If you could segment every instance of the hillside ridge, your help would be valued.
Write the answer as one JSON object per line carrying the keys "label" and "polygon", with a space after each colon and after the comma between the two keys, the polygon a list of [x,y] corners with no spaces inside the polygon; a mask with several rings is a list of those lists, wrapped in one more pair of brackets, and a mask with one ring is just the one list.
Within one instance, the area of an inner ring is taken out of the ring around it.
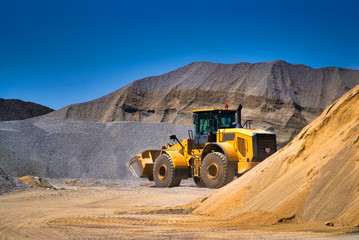
{"label": "hillside ridge", "polygon": [[135,81],[114,92],[89,102],[71,105],[50,114],[65,119],[72,119],[84,121],[106,122],[119,121],[166,122],[177,124],[191,124],[192,110],[205,108],[220,107],[227,103],[234,108],[240,104],[244,105],[243,119],[253,119],[255,128],[274,129],[278,133],[279,141],[282,146],[290,140],[307,124],[315,118],[328,106],[334,101],[359,83],[359,71],[355,70],[332,67],[316,69],[300,64],[291,64],[280,60],[268,62],[227,64],[204,62],[194,62],[178,69],[158,76],[152,76]]}
{"label": "hillside ridge", "polygon": [[18,99],[6,99],[0,98],[0,121],[4,121],[21,120],[34,117],[43,115],[54,111],[54,110],[50,108],[36,103],[23,101]]}

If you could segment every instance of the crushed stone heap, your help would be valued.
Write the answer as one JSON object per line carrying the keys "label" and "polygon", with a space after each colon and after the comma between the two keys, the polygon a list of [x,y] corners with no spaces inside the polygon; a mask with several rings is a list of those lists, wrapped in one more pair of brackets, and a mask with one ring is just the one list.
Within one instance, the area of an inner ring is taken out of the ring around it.
{"label": "crushed stone heap", "polygon": [[0,168],[0,194],[4,193],[9,192],[16,189],[23,189],[27,187],[23,184],[17,179],[9,175]]}
{"label": "crushed stone heap", "polygon": [[28,175],[51,178],[75,178],[134,179],[125,164],[132,156],[147,149],[159,149],[169,140],[168,135],[176,134],[181,139],[188,136],[187,130],[192,128],[186,125],[177,125],[166,123],[111,122],[107,123],[85,122],[53,118],[45,116],[24,120],[0,122],[0,165],[7,173],[17,177]]}

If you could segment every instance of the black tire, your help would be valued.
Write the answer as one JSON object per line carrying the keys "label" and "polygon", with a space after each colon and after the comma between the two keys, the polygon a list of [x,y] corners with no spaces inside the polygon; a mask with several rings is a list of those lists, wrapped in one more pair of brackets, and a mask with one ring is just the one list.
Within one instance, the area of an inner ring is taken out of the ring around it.
{"label": "black tire", "polygon": [[165,154],[160,154],[155,161],[153,172],[154,181],[158,187],[170,187],[179,186],[181,181],[181,179],[180,178],[176,178],[175,173],[175,171],[173,163],[169,155]]}
{"label": "black tire", "polygon": [[199,177],[194,176],[193,179],[197,187],[203,188],[206,187],[201,178]]}
{"label": "black tire", "polygon": [[233,181],[235,173],[235,166],[233,162],[229,162],[225,155],[219,152],[214,152],[207,154],[202,163],[200,172],[201,178],[206,187],[211,188],[219,188],[224,186],[230,182]]}

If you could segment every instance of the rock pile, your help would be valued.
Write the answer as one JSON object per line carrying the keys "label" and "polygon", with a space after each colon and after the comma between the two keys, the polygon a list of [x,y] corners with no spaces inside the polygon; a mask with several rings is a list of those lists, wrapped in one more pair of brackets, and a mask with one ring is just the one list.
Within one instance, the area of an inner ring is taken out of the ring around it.
{"label": "rock pile", "polygon": [[14,178],[5,172],[0,168],[0,194],[4,193],[9,192],[16,189],[25,189],[26,187],[25,185],[21,183],[18,179]]}

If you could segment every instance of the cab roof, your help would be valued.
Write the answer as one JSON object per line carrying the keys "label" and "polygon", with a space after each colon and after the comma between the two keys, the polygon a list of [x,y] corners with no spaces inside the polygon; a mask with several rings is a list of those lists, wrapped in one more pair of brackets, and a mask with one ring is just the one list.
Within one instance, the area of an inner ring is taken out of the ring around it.
{"label": "cab roof", "polygon": [[221,111],[225,111],[236,112],[236,109],[224,109],[215,108],[211,109],[207,109],[193,110],[193,112],[208,112]]}

